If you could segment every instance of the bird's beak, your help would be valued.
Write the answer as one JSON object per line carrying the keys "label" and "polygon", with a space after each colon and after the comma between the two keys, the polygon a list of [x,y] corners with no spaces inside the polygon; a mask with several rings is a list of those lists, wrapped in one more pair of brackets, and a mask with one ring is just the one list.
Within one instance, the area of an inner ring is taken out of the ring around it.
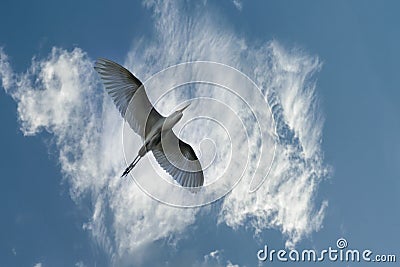
{"label": "bird's beak", "polygon": [[190,103],[188,104],[178,111],[183,112],[190,104]]}

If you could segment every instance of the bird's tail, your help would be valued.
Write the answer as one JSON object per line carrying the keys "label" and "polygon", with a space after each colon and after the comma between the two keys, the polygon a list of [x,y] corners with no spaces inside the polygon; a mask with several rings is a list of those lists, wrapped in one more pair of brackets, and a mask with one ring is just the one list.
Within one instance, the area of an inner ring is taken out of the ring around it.
{"label": "bird's tail", "polygon": [[121,176],[121,178],[127,176],[129,172],[133,169],[142,157],[139,154],[125,170]]}

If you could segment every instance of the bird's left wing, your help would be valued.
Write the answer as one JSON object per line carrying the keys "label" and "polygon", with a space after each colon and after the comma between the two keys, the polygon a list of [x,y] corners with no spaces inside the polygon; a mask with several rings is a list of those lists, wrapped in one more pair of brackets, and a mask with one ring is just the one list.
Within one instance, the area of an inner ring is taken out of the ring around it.
{"label": "bird's left wing", "polygon": [[184,187],[192,188],[201,187],[204,182],[204,177],[201,165],[192,147],[188,144],[178,138],[173,131],[167,131],[169,132],[162,137],[162,140],[159,146],[152,150],[154,156],[156,160],[164,170],[174,178],[178,183]]}
{"label": "bird's left wing", "polygon": [[129,124],[132,129],[144,139],[149,130],[156,122],[164,117],[157,112],[149,100],[142,82],[129,71],[120,65],[110,60],[99,58],[95,64],[95,70],[99,73],[107,92],[112,98],[115,104],[119,110],[122,116]]}

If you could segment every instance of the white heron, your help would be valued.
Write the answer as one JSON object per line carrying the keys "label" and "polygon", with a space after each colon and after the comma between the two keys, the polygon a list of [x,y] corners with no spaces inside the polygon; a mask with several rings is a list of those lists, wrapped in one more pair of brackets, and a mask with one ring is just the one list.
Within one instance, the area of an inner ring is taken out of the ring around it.
{"label": "white heron", "polygon": [[152,151],[155,158],[159,165],[181,185],[185,187],[193,188],[202,186],[204,182],[204,178],[201,165],[192,147],[188,144],[178,138],[172,130],[173,126],[183,117],[183,112],[189,105],[189,104],[171,114],[167,117],[162,116],[153,106],[148,99],[144,86],[141,81],[125,68],[114,62],[100,57],[95,64],[95,70],[99,73],[106,90],[111,97],[122,116],[128,123],[135,133],[141,137],[143,144],[136,157],[123,173],[121,177],[125,177],[134,168],[141,158],[145,156],[148,151]]}

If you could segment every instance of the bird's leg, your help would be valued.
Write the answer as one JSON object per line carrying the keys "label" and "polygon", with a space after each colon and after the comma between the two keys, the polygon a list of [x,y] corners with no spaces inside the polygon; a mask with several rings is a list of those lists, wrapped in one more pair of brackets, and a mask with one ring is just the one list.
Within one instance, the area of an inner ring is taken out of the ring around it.
{"label": "bird's leg", "polygon": [[125,170],[121,176],[121,178],[126,176],[135,166],[139,161],[141,158],[141,157],[139,154]]}

